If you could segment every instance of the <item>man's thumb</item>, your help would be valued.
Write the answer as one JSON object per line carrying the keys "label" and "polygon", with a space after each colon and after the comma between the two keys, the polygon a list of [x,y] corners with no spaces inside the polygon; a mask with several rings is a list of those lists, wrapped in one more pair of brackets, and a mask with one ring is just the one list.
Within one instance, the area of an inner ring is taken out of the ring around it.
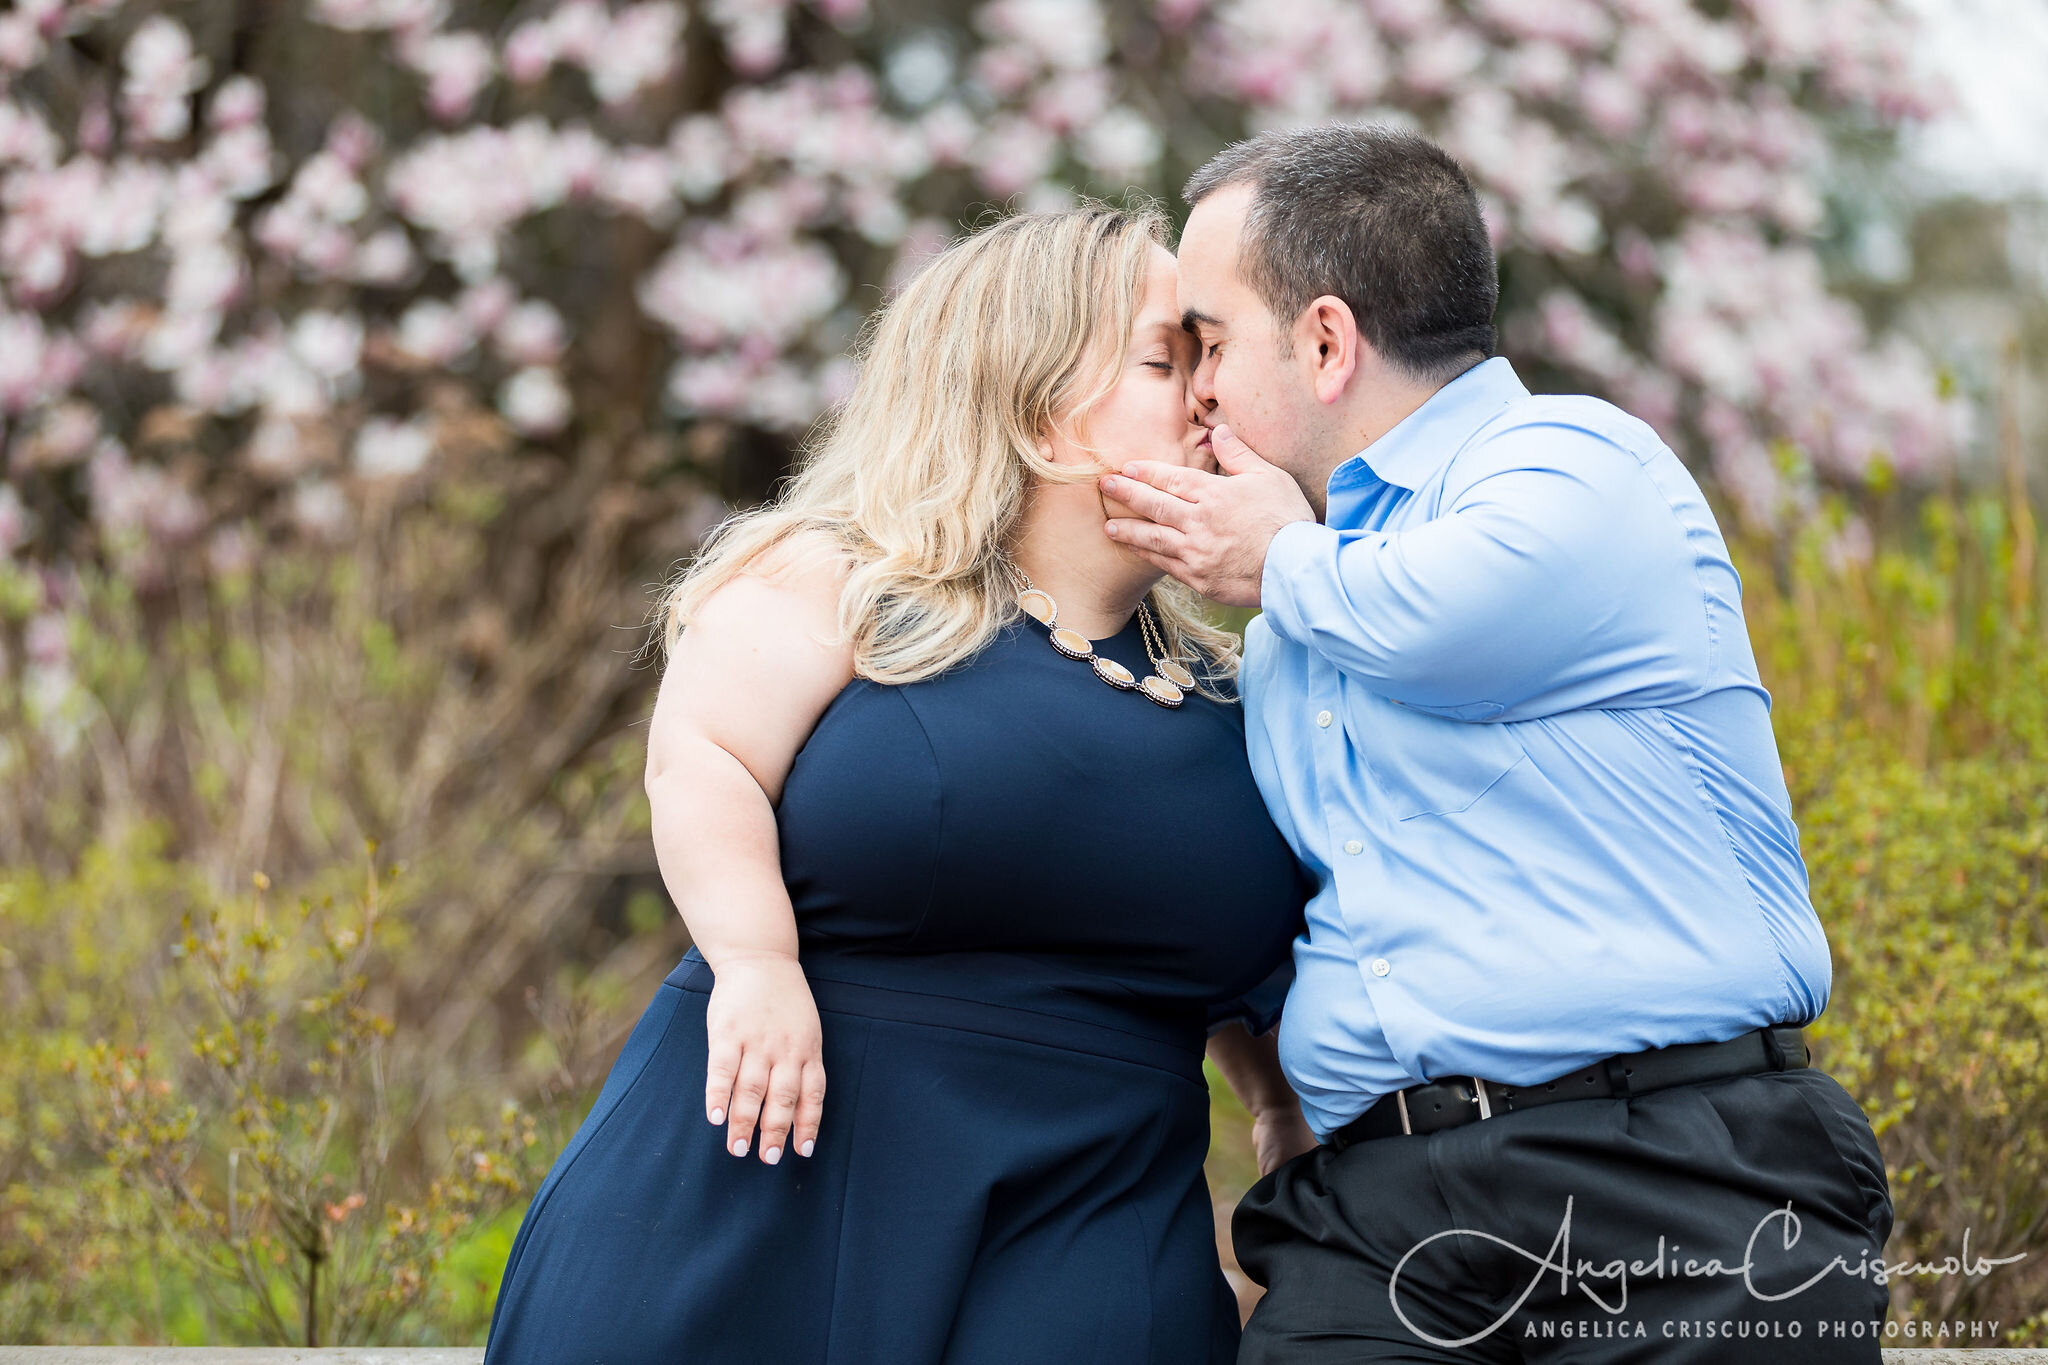
{"label": "man's thumb", "polygon": [[1225,424],[1220,424],[1212,430],[1211,444],[1219,465],[1227,473],[1234,474],[1244,472],[1263,462],[1261,457],[1247,445]]}

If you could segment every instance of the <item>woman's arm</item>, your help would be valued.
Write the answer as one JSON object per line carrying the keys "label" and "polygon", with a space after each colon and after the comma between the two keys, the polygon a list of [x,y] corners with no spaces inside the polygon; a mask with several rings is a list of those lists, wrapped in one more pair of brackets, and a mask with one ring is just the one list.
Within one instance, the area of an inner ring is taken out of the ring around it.
{"label": "woman's arm", "polygon": [[1253,1119],[1253,1141],[1261,1177],[1287,1160],[1318,1145],[1301,1112],[1298,1099],[1286,1080],[1277,1055],[1277,1028],[1254,1038],[1241,1020],[1233,1019],[1208,1037],[1207,1053]]}
{"label": "woman's arm", "polygon": [[711,1123],[728,1123],[728,1150],[744,1157],[759,1121],[759,1157],[770,1165],[780,1160],[786,1139],[808,1157],[819,1126],[825,1085],[819,1019],[798,960],[794,912],[781,876],[776,810],[792,761],[828,704],[853,676],[852,643],[835,640],[841,568],[836,556],[821,546],[791,544],[722,586],[705,600],[668,662],[650,723],[646,775],[656,855],[664,881],[715,979],[707,1017],[709,1050],[705,1107]]}

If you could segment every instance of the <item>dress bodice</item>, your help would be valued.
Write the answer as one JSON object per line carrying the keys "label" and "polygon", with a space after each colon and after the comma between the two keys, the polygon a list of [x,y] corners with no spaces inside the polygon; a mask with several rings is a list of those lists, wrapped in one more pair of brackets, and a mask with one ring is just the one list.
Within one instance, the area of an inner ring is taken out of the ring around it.
{"label": "dress bodice", "polygon": [[[1312,886],[1266,811],[1247,764],[1241,707],[1190,693],[1177,710],[1105,684],[1088,665],[1054,651],[1038,623],[1019,617],[969,662],[922,682],[891,686],[856,677],[831,702],[793,763],[778,809],[782,868],[794,903],[803,955],[975,956],[1025,963],[1049,991],[1099,992],[1164,1011],[1218,1005],[1265,979],[1286,960]],[[1141,677],[1150,671],[1136,616],[1117,635],[1094,646]]]}

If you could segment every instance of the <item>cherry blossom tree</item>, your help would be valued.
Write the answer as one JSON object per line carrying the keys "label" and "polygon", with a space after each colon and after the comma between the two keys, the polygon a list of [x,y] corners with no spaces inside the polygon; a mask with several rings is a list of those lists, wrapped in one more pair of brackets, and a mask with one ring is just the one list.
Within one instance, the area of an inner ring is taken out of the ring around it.
{"label": "cherry blossom tree", "polygon": [[[1759,526],[1779,519],[1809,481],[1941,472],[1966,430],[1930,361],[1830,292],[1816,244],[1834,229],[1822,191],[1838,136],[1883,139],[1937,100],[1909,63],[1912,31],[1891,0],[1001,0],[958,6],[849,0],[561,0],[500,7],[431,0],[317,0],[256,8],[114,0],[20,0],[0,23],[0,551],[41,563],[110,555],[145,586],[179,567],[243,562],[252,527],[344,540],[366,497],[435,479],[453,415],[488,415],[513,441],[569,452],[594,435],[676,435],[709,462],[753,460],[753,482],[722,476],[726,497],[752,495],[851,376],[844,352],[866,309],[990,203],[1041,206],[1135,187],[1174,200],[1180,178],[1226,141],[1269,125],[1333,119],[1397,120],[1439,138],[1479,183],[1504,270],[1503,340],[1525,373],[1610,396],[1657,426]],[[152,457],[165,430],[179,434],[177,461]],[[31,653],[62,653],[48,628]]]}

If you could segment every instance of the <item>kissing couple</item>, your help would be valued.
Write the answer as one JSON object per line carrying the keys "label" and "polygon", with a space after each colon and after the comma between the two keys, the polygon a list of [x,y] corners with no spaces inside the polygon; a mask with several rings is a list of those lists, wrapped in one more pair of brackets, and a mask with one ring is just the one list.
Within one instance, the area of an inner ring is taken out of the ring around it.
{"label": "kissing couple", "polygon": [[[724,523],[667,592],[646,776],[659,869],[695,943],[661,985],[523,1219],[494,1308],[486,1365],[1266,1365],[1387,1361],[1877,1361],[1876,1332],[1823,1336],[1827,1324],[1882,1321],[1883,1284],[1836,1270],[1879,1256],[1893,1219],[1882,1154],[1855,1100],[1811,1060],[1801,1030],[1825,1008],[1832,977],[1728,550],[1696,482],[1649,425],[1594,397],[1532,395],[1495,347],[1496,259],[1472,184],[1442,148],[1392,128],[1326,125],[1230,146],[1190,179],[1178,259],[1158,213],[1098,206],[1008,217],[940,252],[871,321],[852,393],[825,419],[781,495]],[[1264,1293],[1244,1323],[1217,1256],[1205,1056],[1251,1113],[1260,1177],[1230,1218],[1236,1259]],[[1745,1271],[1634,1276],[1621,1316],[1572,1271],[1656,1254]],[[1258,612],[1240,640],[1206,615],[1203,600]]]}

